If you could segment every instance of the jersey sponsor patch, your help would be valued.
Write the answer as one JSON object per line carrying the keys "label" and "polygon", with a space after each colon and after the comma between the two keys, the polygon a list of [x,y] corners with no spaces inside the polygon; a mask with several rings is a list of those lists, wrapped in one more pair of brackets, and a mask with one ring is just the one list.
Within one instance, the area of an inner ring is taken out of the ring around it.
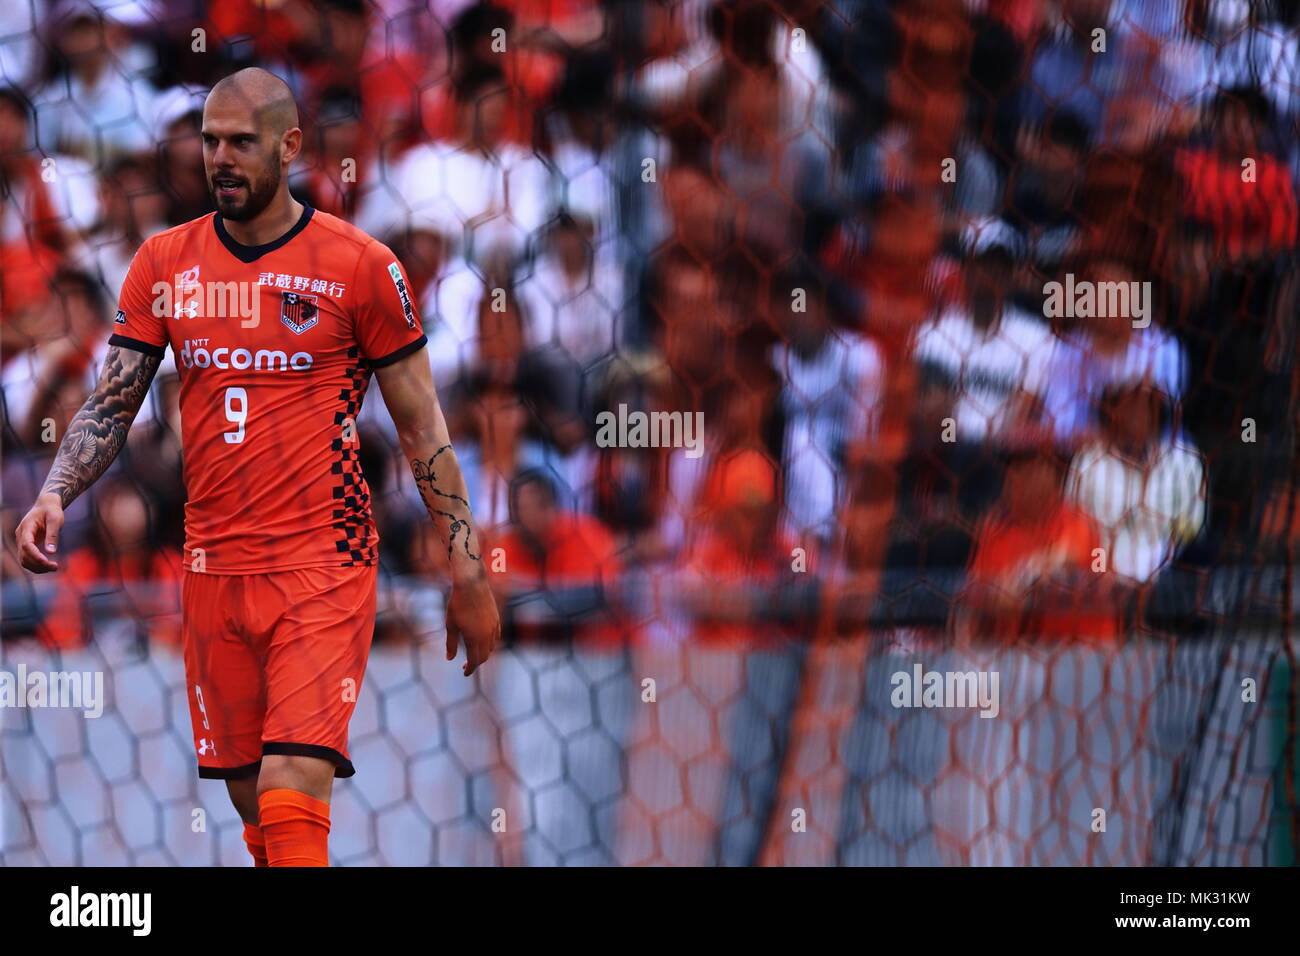
{"label": "jersey sponsor patch", "polygon": [[387,268],[397,290],[408,327],[414,329],[416,324],[411,300],[399,264],[395,261],[389,264]]}
{"label": "jersey sponsor patch", "polygon": [[296,334],[301,334],[316,325],[319,321],[318,296],[295,292],[285,291],[281,293],[282,301],[281,321]]}
{"label": "jersey sponsor patch", "polygon": [[116,311],[114,319],[115,324],[127,325],[126,312],[120,309]]}

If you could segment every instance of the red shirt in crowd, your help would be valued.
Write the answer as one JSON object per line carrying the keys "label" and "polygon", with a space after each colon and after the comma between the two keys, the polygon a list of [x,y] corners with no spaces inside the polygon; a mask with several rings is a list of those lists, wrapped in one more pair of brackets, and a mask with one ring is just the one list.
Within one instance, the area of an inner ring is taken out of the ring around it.
{"label": "red shirt in crowd", "polygon": [[[504,551],[505,571],[511,592],[548,589],[562,590],[599,586],[604,587],[608,604],[606,609],[593,618],[574,622],[574,633],[578,640],[600,647],[618,647],[624,639],[625,630],[611,607],[621,568],[614,536],[598,519],[578,513],[560,512],[550,532],[540,544],[544,551],[539,555],[513,526],[504,535],[491,542],[485,560],[491,569],[493,562],[492,553],[499,548]],[[538,630],[525,621],[517,624],[522,638],[538,637]]]}
{"label": "red shirt in crowd", "polygon": [[[1019,577],[1032,578],[1052,571],[1071,572],[1083,579],[1093,573],[1094,551],[1100,547],[1100,535],[1093,521],[1084,512],[1063,502],[1042,521],[1016,524],[996,515],[987,519],[979,531],[969,571],[972,583],[1013,592],[1020,589]],[[1018,638],[1071,639],[1109,643],[1120,637],[1121,623],[1117,608],[1098,604],[1095,595],[1081,588],[1072,606],[1055,606],[1035,613],[1021,607],[1009,614],[994,614],[997,640],[1013,641]]]}
{"label": "red shirt in crowd", "polygon": [[38,629],[38,637],[49,648],[68,649],[82,646],[92,627],[90,602],[96,594],[110,588],[115,593],[117,606],[140,624],[151,644],[163,643],[178,647],[180,643],[180,604],[181,556],[173,549],[151,551],[138,560],[105,560],[89,549],[82,549],[69,556],[59,576],[58,589],[49,612]]}
{"label": "red shirt in crowd", "polygon": [[[758,554],[742,552],[734,542],[715,532],[707,531],[690,547],[685,559],[685,570],[697,583],[714,584],[720,588],[748,587],[754,595],[771,592],[790,574],[794,542],[781,537],[773,541]],[[699,619],[694,623],[693,639],[700,644],[750,649],[794,639],[798,636],[790,627],[774,621],[763,608],[753,608],[753,619],[737,621]]]}
{"label": "red shirt in crowd", "polygon": [[1297,239],[1297,205],[1290,172],[1277,158],[1262,153],[1254,158],[1254,181],[1243,181],[1246,167],[1222,163],[1212,151],[1202,150],[1181,150],[1177,156],[1177,167],[1186,186],[1184,192],[1184,212],[1188,217],[1205,220],[1215,228],[1221,250],[1234,257],[1246,252],[1279,252],[1293,247]]}

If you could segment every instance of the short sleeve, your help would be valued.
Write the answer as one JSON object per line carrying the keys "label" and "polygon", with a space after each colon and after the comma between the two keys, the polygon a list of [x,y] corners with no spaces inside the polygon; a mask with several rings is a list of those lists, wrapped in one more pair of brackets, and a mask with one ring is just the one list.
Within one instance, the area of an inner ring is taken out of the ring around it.
{"label": "short sleeve", "polygon": [[155,267],[150,245],[147,241],[142,245],[133,258],[122,286],[109,345],[127,348],[160,358],[164,356],[168,340],[163,316],[156,314],[154,306],[155,298],[153,288],[160,279]]}
{"label": "short sleeve", "polygon": [[392,364],[424,347],[427,341],[417,307],[414,293],[404,270],[394,254],[382,243],[373,240],[363,251],[355,282],[354,333],[362,354],[372,368],[380,368]]}

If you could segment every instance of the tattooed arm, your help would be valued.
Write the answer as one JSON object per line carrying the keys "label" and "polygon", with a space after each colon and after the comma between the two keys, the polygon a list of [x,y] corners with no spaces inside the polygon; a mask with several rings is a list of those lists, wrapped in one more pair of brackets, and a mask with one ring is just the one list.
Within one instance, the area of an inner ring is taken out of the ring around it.
{"label": "tattooed arm", "polygon": [[37,574],[58,570],[59,564],[47,556],[56,552],[65,509],[107,469],[119,452],[160,364],[160,358],[114,346],[109,349],[95,389],[69,425],[37,502],[18,526],[16,537],[23,566]]}
{"label": "tattooed arm", "polygon": [[447,660],[455,659],[458,633],[465,645],[467,660],[464,671],[467,677],[490,656],[500,637],[499,615],[482,560],[482,547],[471,514],[466,485],[451,445],[448,429],[435,390],[427,355],[422,350],[376,372],[386,406],[396,425],[403,453],[410,463],[416,485],[443,542],[447,545],[453,587],[448,609],[447,634]]}

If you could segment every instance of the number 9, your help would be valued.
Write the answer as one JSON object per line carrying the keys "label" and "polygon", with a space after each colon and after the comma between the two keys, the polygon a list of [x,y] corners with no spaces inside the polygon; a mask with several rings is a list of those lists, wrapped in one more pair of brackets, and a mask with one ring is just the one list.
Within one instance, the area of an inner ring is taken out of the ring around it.
{"label": "number 9", "polygon": [[[244,425],[247,418],[247,394],[245,388],[235,387],[228,387],[225,394],[225,412],[227,420],[237,425],[236,431],[223,433],[224,440],[228,443],[241,443],[245,435]],[[238,407],[234,404],[237,399]]]}

